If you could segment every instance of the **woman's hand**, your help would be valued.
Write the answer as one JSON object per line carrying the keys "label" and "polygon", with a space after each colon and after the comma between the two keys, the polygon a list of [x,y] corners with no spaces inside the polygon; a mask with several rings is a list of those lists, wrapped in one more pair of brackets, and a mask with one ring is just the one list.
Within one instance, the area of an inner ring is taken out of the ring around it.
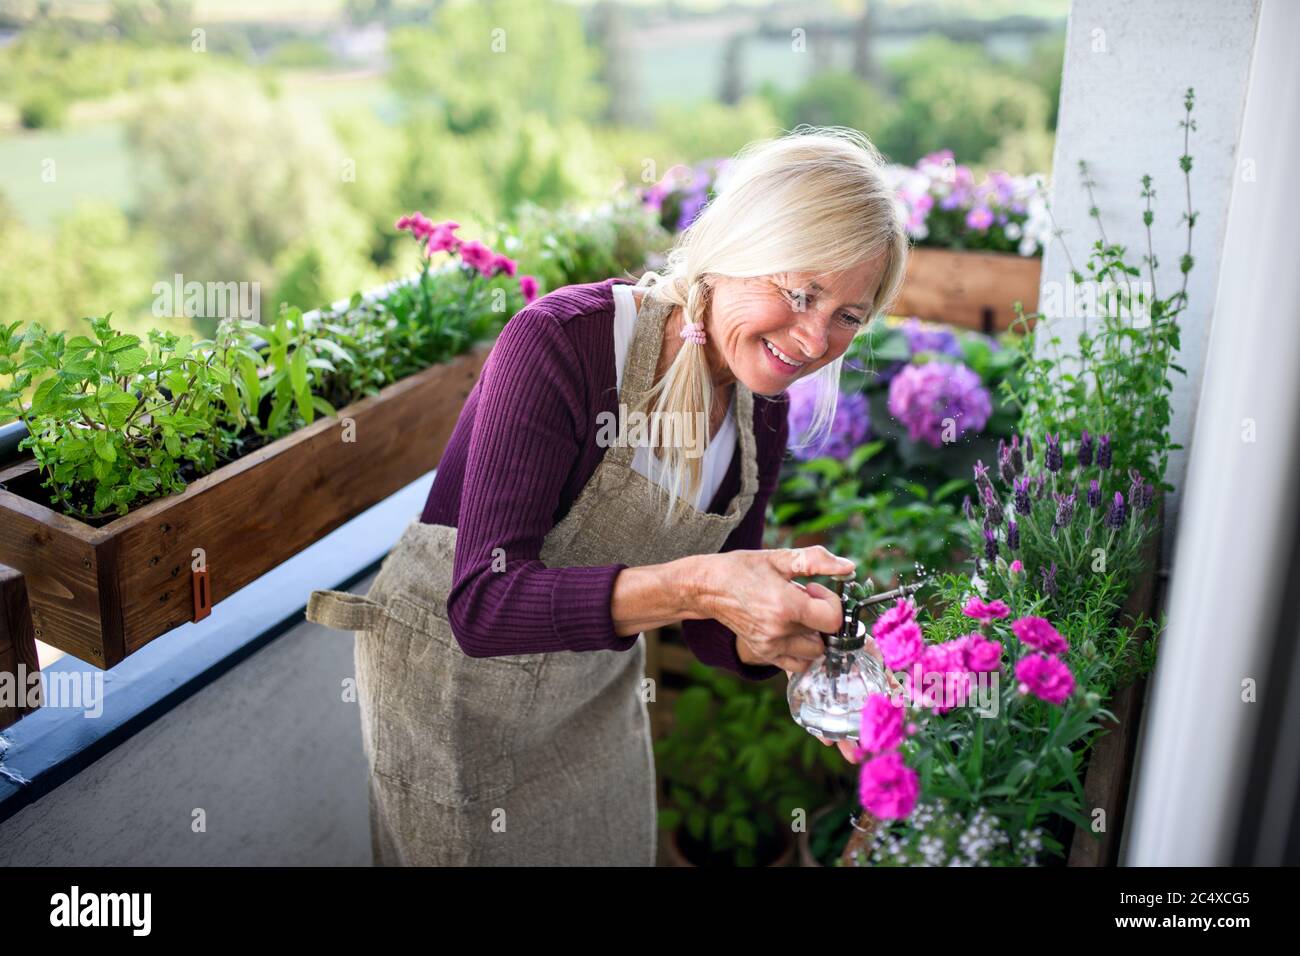
{"label": "woman's hand", "polygon": [[825,653],[821,632],[837,632],[842,622],[842,607],[837,595],[815,582],[805,586],[793,580],[797,576],[853,574],[855,563],[836,556],[822,546],[792,549],[740,550],[698,556],[695,580],[699,583],[696,599],[701,615],[717,620],[737,635],[737,652],[745,662],[773,664],[793,673],[802,673]]}

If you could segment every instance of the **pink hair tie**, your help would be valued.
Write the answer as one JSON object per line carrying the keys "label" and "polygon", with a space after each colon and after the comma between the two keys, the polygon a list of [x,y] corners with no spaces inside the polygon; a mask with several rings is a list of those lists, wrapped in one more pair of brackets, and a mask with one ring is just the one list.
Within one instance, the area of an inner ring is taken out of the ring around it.
{"label": "pink hair tie", "polygon": [[706,342],[706,334],[702,323],[694,322],[690,323],[686,323],[679,334],[682,339],[703,346]]}

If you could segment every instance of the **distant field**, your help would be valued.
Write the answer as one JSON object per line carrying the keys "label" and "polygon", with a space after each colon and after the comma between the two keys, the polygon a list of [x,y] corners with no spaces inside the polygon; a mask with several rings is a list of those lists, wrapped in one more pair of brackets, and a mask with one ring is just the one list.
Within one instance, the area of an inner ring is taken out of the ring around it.
{"label": "distant field", "polygon": [[[124,124],[119,118],[85,123],[54,131],[12,131],[0,137],[0,188],[26,223],[36,229],[50,229],[60,214],[70,211],[84,197],[110,202],[122,209],[129,209],[136,200],[136,184],[124,135]],[[283,77],[283,96],[305,109],[325,113],[342,109],[367,108],[388,121],[396,116],[397,103],[380,75],[357,73],[341,75],[296,74]],[[43,162],[52,158],[57,179],[53,184],[41,181]]]}
{"label": "distant field", "polygon": [[[0,186],[23,220],[34,228],[49,229],[59,214],[69,211],[83,198],[106,200],[126,210],[134,202],[135,190],[121,122],[111,121],[64,130],[29,132],[0,137]],[[50,183],[42,181],[46,160],[53,160],[55,181]]]}

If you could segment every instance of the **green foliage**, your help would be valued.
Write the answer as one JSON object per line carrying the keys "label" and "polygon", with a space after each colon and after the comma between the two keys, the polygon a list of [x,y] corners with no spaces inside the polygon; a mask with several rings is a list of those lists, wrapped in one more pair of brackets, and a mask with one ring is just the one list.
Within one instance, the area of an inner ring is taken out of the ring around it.
{"label": "green foliage", "polygon": [[[148,305],[151,288],[159,273],[155,243],[148,232],[133,231],[126,215],[106,203],[83,201],[57,221],[53,236],[27,228],[0,198],[0,261],[5,264],[0,276],[0,316],[38,323],[50,330],[73,331],[72,317],[97,314],[100,304],[106,300],[120,303],[125,314],[136,314]],[[121,321],[119,327],[142,334],[148,330],[144,323]]]}
{"label": "green foliage", "polygon": [[841,70],[826,70],[814,74],[805,84],[789,94],[770,91],[767,95],[777,103],[783,127],[792,129],[801,124],[817,126],[844,126],[860,130],[877,137],[893,123],[897,105],[872,85],[864,82],[852,72]]}
{"label": "green foliage", "polygon": [[367,301],[357,294],[343,312],[324,311],[311,323],[298,308],[283,307],[272,324],[230,319],[219,324],[214,341],[151,330],[152,352],[138,338],[113,328],[108,317],[90,319],[94,338],[47,332],[36,323],[20,334],[21,321],[0,329],[0,381],[10,380],[0,392],[0,421],[18,417],[30,432],[19,447],[31,450],[54,506],[85,521],[125,513],[136,504],[183,490],[188,479],[307,424],[420,369],[448,359],[496,332],[523,301],[516,281],[504,275],[488,279],[460,262],[436,273],[425,268],[415,281],[400,283]]}
{"label": "green foliage", "polygon": [[991,58],[976,44],[955,43],[941,37],[928,37],[887,64],[897,86],[898,111],[889,127],[878,137],[877,144],[897,163],[912,164],[929,152],[945,148],[962,157],[978,157],[982,164],[1007,136],[1026,130],[1048,129],[1049,104],[1043,92]]}
{"label": "green foliage", "polygon": [[641,269],[655,257],[666,252],[672,241],[668,233],[660,227],[654,215],[632,196],[621,194],[600,206],[584,208],[569,206],[558,209],[547,209],[530,202],[521,204],[510,221],[497,223],[494,245],[518,259],[522,271],[537,277],[543,292],[571,284],[598,281]]}
{"label": "green foliage", "polygon": [[[0,375],[10,376],[11,386],[0,391],[0,413],[21,417],[30,432],[18,447],[31,450],[47,481],[53,502],[67,513],[85,518],[115,509],[121,515],[138,499],[169,494],[185,488],[185,466],[200,473],[211,470],[234,436],[224,428],[221,393],[232,381],[228,370],[215,363],[210,343],[155,330],[146,346],[138,336],[118,334],[107,317],[90,319],[92,335],[48,334],[37,325],[18,335],[19,322],[0,330]],[[37,385],[30,407],[24,410],[19,403],[20,394],[31,384]]]}
{"label": "green foliage", "polygon": [[56,128],[62,126],[66,115],[66,102],[63,96],[56,90],[46,86],[33,88],[23,99],[19,107],[20,124],[27,129],[37,129]]}
{"label": "green foliage", "polygon": [[391,84],[407,101],[422,104],[432,102],[441,111],[449,130],[460,135],[483,129],[511,127],[520,116],[535,112],[555,121],[596,119],[604,105],[605,91],[595,82],[599,69],[599,54],[586,43],[580,11],[554,0],[485,0],[471,3],[459,2],[444,3],[435,13],[430,27],[402,27],[390,33]]}
{"label": "green foliage", "polygon": [[[273,288],[277,261],[282,269],[300,266],[304,242],[320,243],[328,254],[330,268],[348,283],[348,264],[367,261],[368,241],[364,220],[344,199],[346,158],[329,128],[322,122],[267,97],[251,80],[232,77],[224,80],[204,79],[179,90],[168,90],[147,101],[127,126],[141,181],[141,215],[145,224],[166,238],[171,270],[206,281],[258,282],[266,293]],[[356,285],[323,289],[300,281],[288,289],[342,296]],[[262,302],[262,313],[274,312],[280,302]]]}
{"label": "green foliage", "polygon": [[917,565],[926,568],[953,568],[962,545],[965,522],[957,507],[962,495],[973,491],[972,467],[979,458],[993,459],[998,439],[1011,437],[1017,410],[995,399],[999,383],[1018,374],[1021,360],[1019,350],[1007,347],[1012,337],[1005,333],[996,340],[1003,347],[993,348],[994,341],[979,333],[953,330],[964,363],[978,374],[994,396],[994,412],[981,435],[937,449],[909,439],[906,428],[893,419],[888,409],[888,387],[879,374],[894,363],[951,360],[954,356],[913,355],[900,325],[874,321],[853,341],[840,381],[844,393],[863,392],[868,396],[873,438],[842,461],[824,455],[809,462],[787,461],[772,506],[775,523],[789,528],[792,536],[827,532],[827,545],[834,553],[860,556],[878,579],[885,582],[912,572]]}
{"label": "green foliage", "polygon": [[655,743],[656,764],[669,800],[660,811],[660,825],[671,830],[681,827],[694,840],[707,846],[715,863],[725,861],[737,866],[754,866],[766,862],[756,856],[760,845],[779,845],[780,831],[789,827],[795,810],[808,811],[824,802],[824,790],[817,782],[814,768],[844,761],[835,750],[821,745],[791,720],[783,688],[742,680],[692,662],[691,675],[696,683],[681,693],[674,707],[674,723],[670,734]]}
{"label": "green foliage", "polygon": [[676,162],[689,162],[731,155],[749,142],[776,135],[780,132],[780,123],[770,104],[760,96],[750,96],[733,106],[710,101],[661,107],[655,113],[655,125],[662,135],[669,154],[658,157],[661,171]]}

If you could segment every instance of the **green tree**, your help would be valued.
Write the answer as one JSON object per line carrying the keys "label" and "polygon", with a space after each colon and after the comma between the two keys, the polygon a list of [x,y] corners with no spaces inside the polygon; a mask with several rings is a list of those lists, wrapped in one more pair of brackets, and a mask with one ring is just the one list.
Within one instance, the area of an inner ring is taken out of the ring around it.
{"label": "green tree", "polygon": [[605,93],[596,81],[601,66],[598,52],[587,44],[579,12],[570,5],[549,0],[486,0],[447,3],[434,14],[431,27],[402,27],[390,35],[391,79],[394,88],[412,104],[435,107],[445,115],[448,128],[459,133],[507,125],[522,114],[539,113],[553,120],[596,120],[605,105]]}
{"label": "green tree", "polygon": [[[165,240],[168,267],[194,281],[246,281],[259,283],[264,295],[275,287],[277,261],[283,266],[285,251],[316,234],[331,235],[332,270],[339,276],[350,273],[350,264],[368,257],[365,219],[346,200],[348,160],[331,130],[318,118],[267,97],[252,81],[234,76],[219,82],[205,78],[184,88],[157,93],[128,123],[128,139],[141,177],[140,218]],[[280,303],[263,298],[262,312],[273,311]]]}

